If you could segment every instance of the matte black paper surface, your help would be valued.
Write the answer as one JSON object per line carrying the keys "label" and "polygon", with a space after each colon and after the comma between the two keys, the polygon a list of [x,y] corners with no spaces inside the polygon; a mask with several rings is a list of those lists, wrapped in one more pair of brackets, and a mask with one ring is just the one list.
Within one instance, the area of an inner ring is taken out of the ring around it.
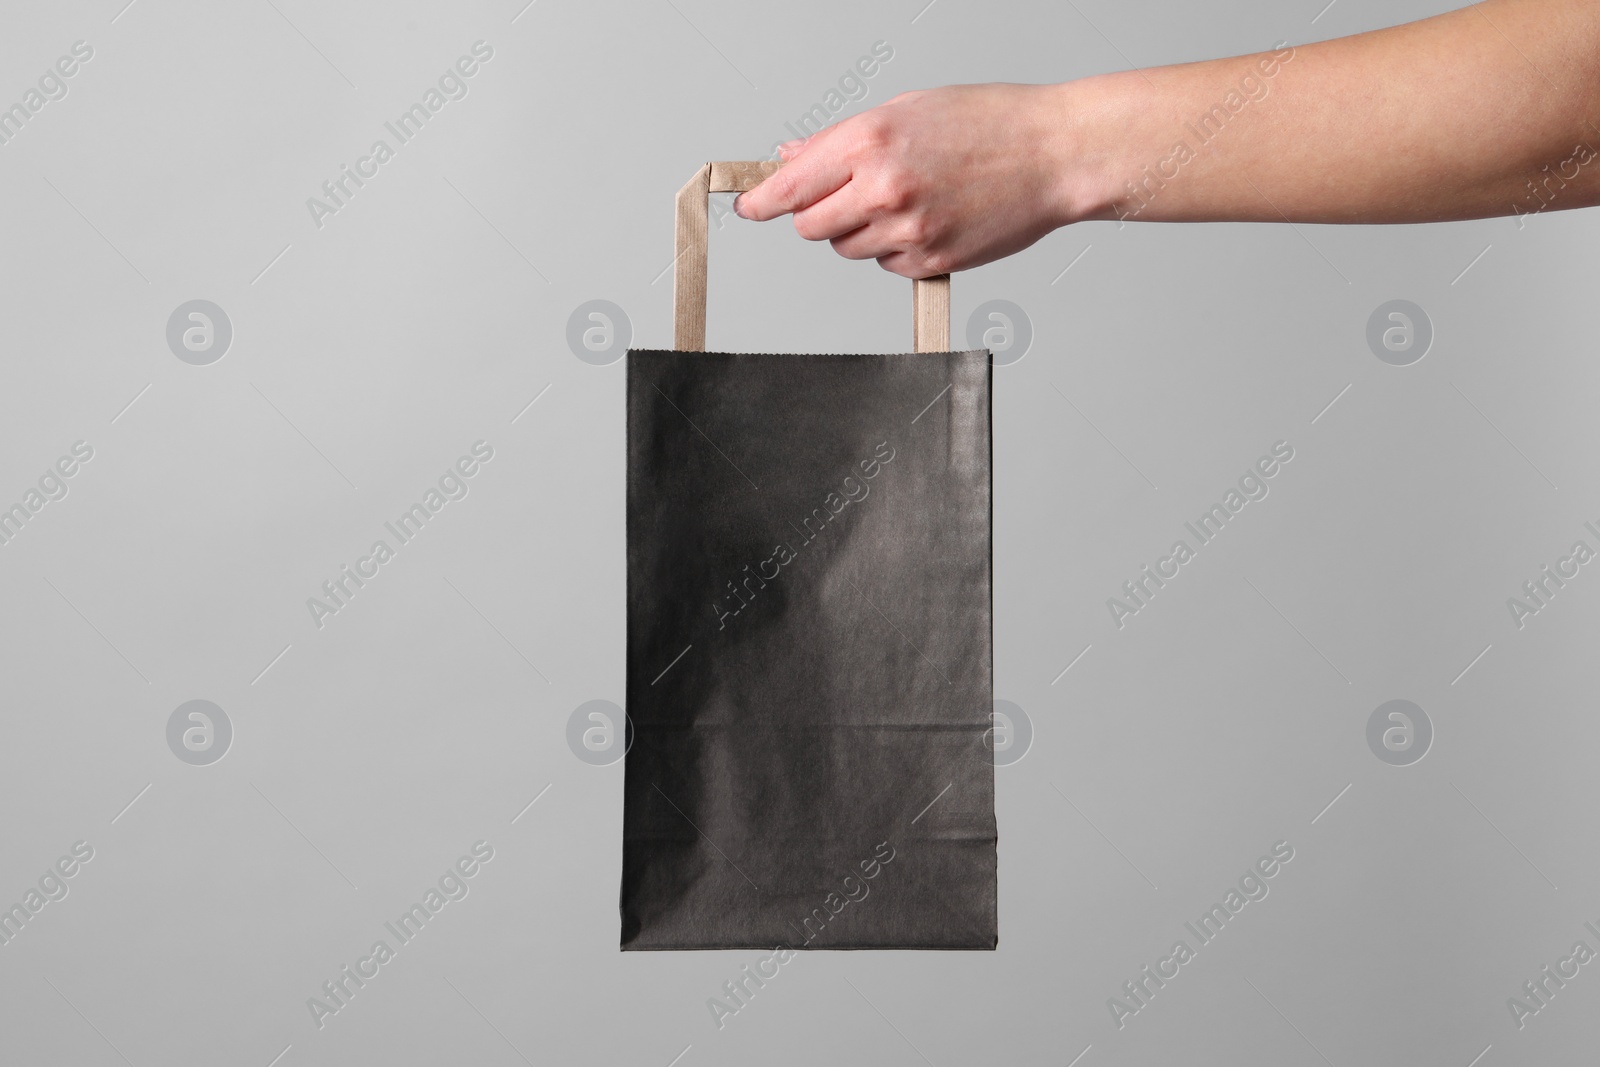
{"label": "matte black paper surface", "polygon": [[996,846],[992,750],[990,368],[988,352],[875,355],[774,355],[629,351],[627,366],[627,707],[634,738],[626,759],[620,941],[623,949],[770,948],[993,948],[996,943]]}

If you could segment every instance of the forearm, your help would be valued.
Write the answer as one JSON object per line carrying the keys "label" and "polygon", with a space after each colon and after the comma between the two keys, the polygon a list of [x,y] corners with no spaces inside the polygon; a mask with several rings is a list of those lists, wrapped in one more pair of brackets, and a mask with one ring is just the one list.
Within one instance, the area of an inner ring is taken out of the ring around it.
{"label": "forearm", "polygon": [[1490,0],[1483,4],[1407,25],[1275,52],[1094,77],[1060,86],[1053,99],[1064,135],[1051,139],[1052,150],[1072,156],[1061,161],[1063,212],[1068,221],[1084,218],[1177,221],[1426,222],[1600,204],[1600,6],[1586,0]]}

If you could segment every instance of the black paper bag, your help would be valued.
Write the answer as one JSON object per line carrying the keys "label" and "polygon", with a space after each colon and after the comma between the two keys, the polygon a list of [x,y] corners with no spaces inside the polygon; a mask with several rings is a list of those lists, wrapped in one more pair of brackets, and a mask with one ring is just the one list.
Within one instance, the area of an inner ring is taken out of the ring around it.
{"label": "black paper bag", "polygon": [[[993,804],[989,353],[982,351],[860,355],[731,354],[681,350],[703,346],[703,280],[699,290],[701,337],[685,317],[680,277],[677,350],[627,353],[627,710],[634,740],[626,756],[621,941],[623,949],[766,948],[993,948],[996,943],[996,829]],[[919,349],[929,346],[921,326],[941,316],[948,345],[948,279],[918,284]],[[712,163],[700,176],[706,184],[748,187],[768,168],[721,177]]]}

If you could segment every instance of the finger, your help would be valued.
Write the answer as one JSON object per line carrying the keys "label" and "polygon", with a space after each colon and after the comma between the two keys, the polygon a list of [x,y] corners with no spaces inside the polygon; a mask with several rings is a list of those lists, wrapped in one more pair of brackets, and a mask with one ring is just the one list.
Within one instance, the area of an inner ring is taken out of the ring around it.
{"label": "finger", "polygon": [[804,151],[754,188],[740,195],[734,202],[734,210],[740,217],[756,221],[766,221],[788,213],[806,208],[842,187],[850,178],[850,161],[837,140],[819,135],[806,145]]}
{"label": "finger", "polygon": [[794,213],[795,231],[803,238],[811,241],[830,240],[856,230],[871,221],[871,209],[850,183],[808,207]]}
{"label": "finger", "polygon": [[841,123],[823,128],[812,134],[785,142],[779,146],[779,151],[785,161],[795,158],[803,152],[809,145],[821,143],[833,135]]}
{"label": "finger", "polygon": [[905,251],[896,251],[876,258],[879,265],[884,269],[901,276],[912,279],[922,279],[932,277],[938,273],[929,269],[921,256]]}
{"label": "finger", "polygon": [[779,146],[779,151],[785,162],[797,157],[810,145],[822,143],[832,136],[839,124],[825,127],[812,134],[785,142]]}
{"label": "finger", "polygon": [[830,241],[836,253],[846,258],[855,260],[878,259],[900,250],[899,244],[888,237],[883,226],[870,223]]}
{"label": "finger", "polygon": [[878,265],[892,274],[897,274],[904,278],[924,278],[929,276],[927,270],[917,270],[914,260],[910,254],[903,251],[892,251],[884,256],[878,256]]}

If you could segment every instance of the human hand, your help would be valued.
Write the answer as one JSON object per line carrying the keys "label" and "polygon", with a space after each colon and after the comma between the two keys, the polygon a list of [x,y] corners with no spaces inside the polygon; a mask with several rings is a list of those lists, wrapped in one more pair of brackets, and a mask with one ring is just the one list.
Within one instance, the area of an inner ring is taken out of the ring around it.
{"label": "human hand", "polygon": [[955,86],[906,93],[779,150],[785,166],[735,201],[735,211],[743,218],[764,222],[792,212],[797,233],[808,241],[828,240],[846,259],[876,259],[886,270],[915,279],[975,267],[1025,249],[1053,230],[1087,215],[1076,205],[1086,184],[1063,164],[1074,126],[1060,86],[988,84]]}
{"label": "human hand", "polygon": [[1412,223],[1489,217],[1600,205],[1600,169],[1594,101],[1600,100],[1600,5],[1591,0],[1485,0],[1468,8],[1369,33],[1248,55],[1094,75],[1056,85],[970,84],[906,93],[781,150],[786,166],[734,202],[741,217],[762,221],[793,213],[796,231],[807,240],[828,240],[839,253],[915,279],[970,268],[1020,251],[1061,225],[1089,219],[1165,222]]}

